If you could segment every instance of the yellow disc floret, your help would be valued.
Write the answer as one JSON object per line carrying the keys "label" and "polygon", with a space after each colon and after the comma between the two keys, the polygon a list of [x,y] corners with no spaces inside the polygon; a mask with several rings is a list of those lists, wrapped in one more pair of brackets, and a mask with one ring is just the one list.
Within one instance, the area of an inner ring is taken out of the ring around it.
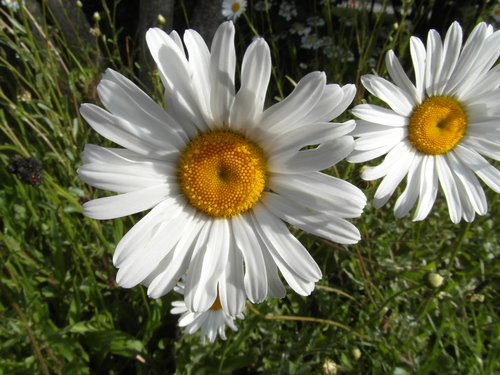
{"label": "yellow disc floret", "polygon": [[205,213],[216,217],[227,218],[244,212],[251,208],[261,196],[265,186],[267,174],[265,160],[262,149],[252,142],[239,135],[229,131],[216,131],[203,133],[187,144],[181,155],[179,167],[180,186],[191,204]]}
{"label": "yellow disc floret", "polygon": [[216,311],[222,309],[221,302],[219,296],[219,294],[217,294],[217,296],[214,302],[210,308],[208,309],[211,310]]}
{"label": "yellow disc floret", "polygon": [[236,1],[237,2],[234,2],[231,6],[231,8],[232,12],[236,13],[240,8],[240,3]]}
{"label": "yellow disc floret", "polygon": [[464,135],[467,123],[466,113],[458,102],[454,98],[443,96],[437,96],[426,98],[420,105],[416,106],[411,115],[408,127],[408,139],[415,149],[424,154],[431,155],[437,155],[445,153],[452,149],[461,140]]}

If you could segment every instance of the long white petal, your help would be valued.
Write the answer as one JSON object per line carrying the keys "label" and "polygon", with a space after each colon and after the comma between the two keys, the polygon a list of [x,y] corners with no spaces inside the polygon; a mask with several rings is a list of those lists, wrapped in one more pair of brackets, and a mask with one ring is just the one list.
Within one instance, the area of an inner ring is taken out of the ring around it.
{"label": "long white petal", "polygon": [[290,95],[278,103],[265,110],[256,120],[260,127],[270,132],[282,132],[297,123],[301,123],[301,121],[307,114],[318,102],[321,98],[325,89],[326,77],[324,73],[320,72],[312,72],[303,77],[298,83]]}
{"label": "long white petal", "polygon": [[459,194],[456,182],[447,162],[446,157],[442,155],[440,155],[435,158],[436,160],[436,166],[437,174],[439,181],[444,193],[448,206],[450,217],[453,223],[459,223],[462,217],[463,212]]}
{"label": "long white petal", "polygon": [[274,155],[268,159],[268,167],[270,172],[283,173],[308,173],[326,169],[346,158],[354,148],[354,140],[349,136],[345,136],[320,144],[317,148],[304,150],[296,152],[291,151],[286,153],[282,153],[275,156]]}
{"label": "long white petal", "polygon": [[123,194],[91,200],[83,205],[83,214],[88,217],[95,219],[102,220],[112,219],[129,215],[150,209],[173,194],[172,186],[165,184],[160,185],[156,185],[143,189]]}
{"label": "long white petal", "polygon": [[243,255],[245,264],[245,270],[244,283],[246,292],[249,300],[253,303],[260,303],[267,297],[268,289],[268,282],[265,263],[264,256],[249,214],[245,213],[234,217],[231,220],[235,241],[237,246],[241,251]]}
{"label": "long white petal", "polygon": [[251,128],[257,124],[256,119],[263,111],[264,104],[268,85],[270,80],[272,66],[270,50],[268,45],[263,39],[259,38],[250,45],[246,51],[242,62],[241,79],[241,87],[236,96],[230,118],[230,125],[233,130],[238,131],[244,131]]}
{"label": "long white petal", "polygon": [[[246,296],[244,282],[244,276],[243,257],[241,251],[235,247],[234,235],[231,239],[230,249],[228,252],[228,257],[226,266],[219,280],[219,295],[222,308],[224,312],[231,316],[234,316],[242,312],[245,306]],[[231,233],[232,228],[228,231]]]}
{"label": "long white petal", "polygon": [[221,127],[229,122],[230,111],[234,101],[235,95],[235,88],[234,79],[236,63],[236,58],[234,42],[235,29],[233,23],[228,21],[221,24],[215,34],[212,43],[210,61],[210,77],[211,81],[210,94],[210,105],[214,121],[214,125]]}
{"label": "long white petal", "polygon": [[[315,261],[303,246],[290,232],[284,223],[279,218],[274,215],[261,203],[257,203],[254,207],[252,211],[255,217],[254,225],[258,227],[261,238],[265,241],[269,241],[273,248],[291,268],[301,277],[306,280],[313,282],[318,281],[321,277],[321,271]],[[271,255],[273,252],[270,248]]]}
{"label": "long white petal", "polygon": [[276,216],[305,231],[341,244],[353,244],[358,242],[361,237],[358,229],[351,223],[343,219],[334,216],[330,216],[317,211],[312,211],[293,202],[277,194],[267,192],[261,198],[261,202]]}
{"label": "long white petal", "polygon": [[222,219],[214,219],[211,226],[205,225],[198,239],[197,243],[186,279],[185,294],[185,301],[189,310],[195,312],[202,312],[208,310],[215,301],[217,294],[217,285],[222,273],[225,268],[227,263],[230,244],[230,230],[228,220]]}

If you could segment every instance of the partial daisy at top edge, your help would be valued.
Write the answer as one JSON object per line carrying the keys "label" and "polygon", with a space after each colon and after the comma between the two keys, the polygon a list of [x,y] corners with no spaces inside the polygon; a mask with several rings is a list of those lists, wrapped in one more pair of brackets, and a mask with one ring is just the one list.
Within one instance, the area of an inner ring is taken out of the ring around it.
{"label": "partial daisy at top edge", "polygon": [[388,108],[370,104],[360,104],[353,109],[354,115],[358,117],[356,128],[351,134],[357,138],[355,149],[348,158],[349,162],[361,163],[386,155],[379,165],[366,169],[361,176],[366,180],[383,179],[376,191],[373,202],[375,207],[379,208],[386,204],[406,176],[406,186],[395,202],[394,212],[397,218],[404,217],[416,205],[414,220],[424,220],[432,209],[440,188],[446,200],[451,220],[455,223],[474,220],[476,213],[484,216],[487,212],[487,200],[479,179],[496,192],[500,192],[500,172],[487,159],[500,160],[500,67],[494,66],[500,54],[500,32],[494,32],[493,27],[484,23],[477,24],[462,47],[463,30],[457,21],[448,28],[444,41],[434,29],[429,32],[426,47],[419,38],[411,37],[410,49],[415,75],[414,83],[409,79],[393,51],[389,51],[386,56],[386,63],[389,75],[394,83],[376,75],[364,75],[361,82],[371,94],[387,103]]}
{"label": "partial daisy at top edge", "polygon": [[222,3],[222,14],[226,19],[234,21],[242,15],[242,13],[246,11],[247,4],[247,0],[224,0]]}
{"label": "partial daisy at top edge", "polygon": [[[354,85],[327,84],[324,72],[313,72],[302,78],[289,96],[264,111],[264,103],[272,69],[269,46],[259,37],[246,49],[241,66],[241,85],[237,93],[234,85],[236,61],[233,24],[230,20],[220,25],[214,37],[210,51],[200,35],[194,30],[185,30],[183,41],[175,31],[168,35],[160,29],[149,29],[146,39],[165,88],[165,111],[123,75],[108,68],[97,89],[99,97],[106,109],[93,104],[82,104],[81,114],[95,131],[122,148],[86,145],[78,173],[83,181],[97,188],[122,194],[92,200],[83,206],[83,213],[90,218],[105,220],[150,210],[117,244],[113,259],[119,285],[128,288],[141,284],[147,286],[149,297],[157,298],[169,292],[185,272],[185,303],[190,312],[207,312],[219,295],[222,308],[231,317],[243,311],[247,297],[253,303],[261,303],[268,295],[280,299],[286,294],[281,277],[300,295],[309,295],[322,275],[320,268],[299,240],[291,234],[285,222],[310,233],[341,244],[353,244],[360,240],[360,231],[347,219],[359,217],[366,203],[364,194],[348,182],[320,172],[344,159],[354,148],[354,140],[349,134],[355,125],[353,120],[342,123],[329,122],[345,111],[355,96]],[[319,146],[304,150],[307,145]]]}

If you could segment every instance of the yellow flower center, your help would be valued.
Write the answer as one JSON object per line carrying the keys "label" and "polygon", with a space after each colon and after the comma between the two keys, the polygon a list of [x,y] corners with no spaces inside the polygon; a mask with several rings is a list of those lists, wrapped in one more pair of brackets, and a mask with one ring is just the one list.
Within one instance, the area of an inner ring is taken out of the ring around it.
{"label": "yellow flower center", "polygon": [[408,127],[408,138],[413,147],[424,154],[437,155],[445,153],[452,149],[462,138],[465,132],[467,121],[467,116],[460,104],[454,98],[443,96],[434,96],[426,99],[414,109],[411,115]]}
{"label": "yellow flower center", "polygon": [[216,311],[222,309],[221,303],[220,300],[218,293],[217,296],[213,304],[209,309],[209,310],[213,310]]}
{"label": "yellow flower center", "polygon": [[189,143],[183,151],[180,159],[179,172],[180,186],[191,204],[205,213],[220,218],[227,218],[244,212],[251,208],[261,196],[265,186],[267,176],[265,159],[261,148],[243,137],[230,131],[217,131],[213,132],[203,133]]}
{"label": "yellow flower center", "polygon": [[234,13],[236,12],[240,9],[240,5],[239,2],[235,2],[231,5],[231,9]]}

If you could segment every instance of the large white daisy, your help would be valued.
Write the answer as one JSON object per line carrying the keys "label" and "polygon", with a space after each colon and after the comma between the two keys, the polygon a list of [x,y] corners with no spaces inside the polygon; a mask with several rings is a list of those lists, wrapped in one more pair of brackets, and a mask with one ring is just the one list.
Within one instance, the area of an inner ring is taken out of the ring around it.
{"label": "large white daisy", "polygon": [[362,176],[365,180],[373,180],[384,177],[374,196],[374,206],[378,208],[386,203],[402,180],[407,176],[406,188],[395,203],[395,215],[400,218],[407,214],[419,199],[413,220],[422,220],[427,217],[434,203],[440,185],[447,201],[451,220],[456,224],[463,218],[467,221],[473,221],[476,212],[483,216],[487,211],[487,204],[484,192],[476,176],[496,192],[500,192],[500,172],[482,156],[500,160],[500,74],[500,66],[492,67],[498,59],[500,51],[500,32],[494,32],[492,27],[482,23],[476,26],[462,49],[462,29],[456,21],[451,25],[443,42],[435,29],[428,33],[427,50],[420,39],[412,36],[410,45],[415,77],[415,85],[411,82],[392,50],[387,54],[386,61],[388,72],[395,84],[375,75],[362,76],[363,85],[374,95],[387,103],[390,109],[370,104],[362,104],[355,107],[352,112],[358,117],[356,129],[352,134],[357,137],[355,150],[347,159],[352,162],[364,162],[388,154],[380,165],[365,170]]}
{"label": "large white daisy", "polygon": [[[360,238],[358,229],[344,218],[359,217],[366,202],[365,194],[347,182],[319,172],[345,158],[354,148],[354,140],[347,134],[355,127],[354,120],[343,123],[328,122],[343,112],[353,99],[356,90],[352,85],[340,86],[326,83],[325,73],[315,72],[304,77],[288,97],[263,112],[263,107],[271,70],[270,49],[263,39],[256,39],[246,51],[241,67],[241,87],[235,95],[235,68],[234,25],[229,21],[219,27],[213,39],[211,53],[198,32],[187,30],[183,38],[189,59],[176,31],[169,35],[158,29],[148,30],[146,38],[165,87],[165,111],[129,80],[109,69],[98,86],[99,97],[109,112],[93,104],[82,104],[81,113],[95,131],[125,148],[107,148],[87,144],[82,156],[83,166],[78,169],[79,177],[90,185],[124,194],[92,200],[84,205],[83,214],[96,219],[111,219],[153,208],[150,212],[129,231],[117,245],[113,261],[118,268],[117,283],[124,287],[146,284],[149,296],[156,298],[170,291],[186,270],[185,302],[191,312],[204,312],[212,306],[219,292],[222,307],[232,317],[243,310],[247,296],[252,303],[262,302],[268,294],[281,299],[286,293],[278,275],[278,267],[286,281],[299,294],[308,296],[321,276],[320,269],[303,245],[292,235],[283,220],[301,229],[339,243],[356,243]],[[319,145],[315,148],[303,149],[306,145]]]}
{"label": "large white daisy", "polygon": [[[226,326],[237,333],[238,329],[235,323],[236,318],[242,320],[244,319],[244,315],[240,313],[233,317],[228,315],[222,308],[219,297],[217,297],[214,303],[207,311],[201,312],[193,312],[189,311],[184,301],[176,301],[172,302],[171,314],[182,314],[179,320],[179,326],[184,327],[187,334],[193,334],[200,330],[200,339],[203,344],[207,337],[212,344],[218,336],[223,340],[226,340],[225,330]],[[173,289],[180,294],[184,295],[184,283],[180,282]]]}

